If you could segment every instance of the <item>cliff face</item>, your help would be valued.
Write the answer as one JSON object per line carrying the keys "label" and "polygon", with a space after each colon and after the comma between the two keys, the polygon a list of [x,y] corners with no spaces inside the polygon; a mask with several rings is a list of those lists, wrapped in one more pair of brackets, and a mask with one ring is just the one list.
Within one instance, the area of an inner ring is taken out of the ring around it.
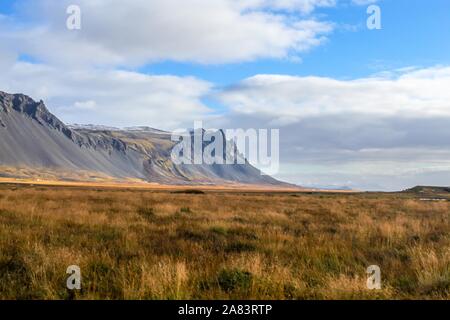
{"label": "cliff face", "polygon": [[127,130],[120,130],[112,128],[98,128],[94,126],[70,127],[51,114],[42,101],[38,102],[22,94],[9,94],[0,92],[0,165],[11,167],[54,168],[59,170],[96,172],[120,179],[135,178],[153,182],[169,184],[196,184],[200,183],[217,184],[235,183],[276,185],[281,183],[270,177],[261,175],[259,170],[249,164],[215,165],[177,165],[172,162],[170,155],[174,145],[169,133],[149,128],[131,128]]}

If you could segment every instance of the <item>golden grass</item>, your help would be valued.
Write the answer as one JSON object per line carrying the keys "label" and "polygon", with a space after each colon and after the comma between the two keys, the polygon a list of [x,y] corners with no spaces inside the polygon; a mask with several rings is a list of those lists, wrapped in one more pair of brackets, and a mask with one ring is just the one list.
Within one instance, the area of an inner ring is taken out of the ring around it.
{"label": "golden grass", "polygon": [[[73,174],[69,180],[64,180],[53,178],[46,179],[39,176],[32,178],[32,175],[21,177],[0,177],[0,184],[7,185],[7,184],[42,186],[77,187],[84,187],[110,189],[125,189],[159,191],[163,190],[168,191],[177,191],[181,193],[185,193],[191,191],[200,191],[198,190],[229,192],[227,191],[259,192],[323,192],[310,189],[307,189],[294,186],[290,187],[280,186],[254,185],[250,185],[234,183],[230,183],[225,185],[213,185],[209,184],[199,185],[169,185],[154,183],[132,178],[125,179],[101,178],[90,180],[86,177],[80,175],[82,174],[78,171]],[[352,193],[355,191],[337,191],[335,192]],[[4,172],[4,167],[0,167],[0,172]]]}
{"label": "golden grass", "polygon": [[[224,192],[210,190],[203,194],[174,193],[170,190],[148,190],[90,187],[92,188],[50,186],[0,185],[0,299],[230,299],[234,298],[251,299],[450,299],[450,202],[423,202],[408,194],[327,194]],[[82,274],[82,290],[74,295],[66,289],[66,267],[79,264]],[[373,264],[381,266],[383,290],[373,291],[366,289],[366,268]]]}

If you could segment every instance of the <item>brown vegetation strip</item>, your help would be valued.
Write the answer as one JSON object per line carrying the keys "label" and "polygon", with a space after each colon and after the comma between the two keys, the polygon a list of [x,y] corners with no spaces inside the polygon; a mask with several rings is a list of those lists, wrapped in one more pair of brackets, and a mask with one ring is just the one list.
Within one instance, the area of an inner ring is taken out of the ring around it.
{"label": "brown vegetation strip", "polygon": [[[187,193],[168,191],[95,187],[67,187],[37,185],[0,185],[0,299],[66,299],[71,297],[66,288],[66,268],[70,265],[80,265],[82,273],[82,290],[74,297],[81,299],[227,299],[231,298],[260,299],[377,299],[425,298],[450,299],[450,202],[422,202],[408,194],[324,194],[225,192]],[[381,266],[383,290],[371,291],[366,288],[366,268],[373,264]]]}

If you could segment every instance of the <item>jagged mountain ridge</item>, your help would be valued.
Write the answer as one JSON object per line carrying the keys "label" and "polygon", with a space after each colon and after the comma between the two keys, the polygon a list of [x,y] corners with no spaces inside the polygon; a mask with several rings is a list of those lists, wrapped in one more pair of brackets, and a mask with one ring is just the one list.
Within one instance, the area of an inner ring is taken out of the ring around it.
{"label": "jagged mountain ridge", "polygon": [[170,184],[226,184],[230,183],[278,185],[282,183],[268,176],[261,175],[259,170],[249,164],[217,165],[177,165],[173,163],[170,156],[173,144],[169,133],[150,128],[137,128],[121,129],[90,126],[67,126],[48,110],[43,101],[37,102],[25,95],[0,92],[0,166],[42,168],[54,168],[60,170],[97,172],[118,179],[140,179],[151,182]]}

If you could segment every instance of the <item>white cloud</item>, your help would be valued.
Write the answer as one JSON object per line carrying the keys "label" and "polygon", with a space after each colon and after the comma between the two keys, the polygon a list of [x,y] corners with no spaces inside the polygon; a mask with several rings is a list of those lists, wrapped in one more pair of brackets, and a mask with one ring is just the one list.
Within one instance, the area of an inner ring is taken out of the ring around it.
{"label": "white cloud", "polygon": [[317,77],[301,77],[278,75],[258,75],[244,80],[238,84],[218,94],[218,98],[225,104],[231,107],[235,113],[267,115],[273,118],[275,123],[294,123],[304,118],[310,117],[351,113],[356,114],[403,117],[417,117],[450,116],[450,67],[438,67],[427,69],[415,70],[392,77],[392,73],[385,74],[384,77],[375,77],[365,78],[348,81]]}
{"label": "white cloud", "polygon": [[[317,20],[309,14],[316,8],[335,5],[333,0],[246,0],[242,1],[228,0],[167,0],[163,1],[151,0],[128,0],[125,6],[122,0],[53,0],[23,1],[24,13],[21,19],[29,22],[16,21],[15,30],[9,30],[9,37],[16,41],[13,46],[49,63],[104,65],[139,65],[164,60],[205,63],[221,63],[249,61],[261,58],[288,58],[320,45],[325,40],[324,36],[333,30],[333,24]],[[78,31],[70,31],[66,29],[66,9],[69,4],[77,4],[81,7],[82,17],[82,29]],[[300,14],[289,14],[296,11]]]}
{"label": "white cloud", "polygon": [[201,98],[209,92],[211,85],[204,81],[190,77],[162,76],[152,76],[134,72],[96,69],[67,70],[63,72],[57,68],[43,65],[20,62],[7,69],[3,70],[0,76],[0,88],[5,91],[23,93],[27,94],[37,100],[43,99],[49,108],[66,122],[73,123],[89,123],[121,126],[138,125],[147,125],[162,128],[174,128],[191,123],[196,119],[207,116],[211,111],[201,102]]}
{"label": "white cloud", "polygon": [[243,0],[239,1],[235,1],[244,7],[251,8],[266,8],[278,10],[285,10],[295,12],[300,12],[306,14],[313,12],[316,8],[321,7],[332,7],[336,5],[337,1],[335,0]]}
{"label": "white cloud", "polygon": [[89,101],[76,101],[73,105],[74,108],[78,110],[95,110],[96,106],[97,106],[96,102],[92,100],[87,100]]}

